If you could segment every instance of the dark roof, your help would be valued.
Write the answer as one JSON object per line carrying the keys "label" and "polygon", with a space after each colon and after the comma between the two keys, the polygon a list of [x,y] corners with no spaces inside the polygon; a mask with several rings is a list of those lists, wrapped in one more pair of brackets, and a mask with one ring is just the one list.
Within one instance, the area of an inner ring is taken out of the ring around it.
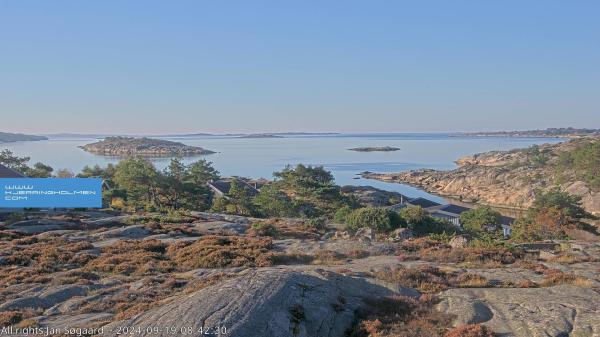
{"label": "dark roof", "polygon": [[0,178],[22,178],[25,176],[1,164],[0,165]]}
{"label": "dark roof", "polygon": [[438,208],[438,210],[443,211],[450,213],[459,214],[463,213],[463,212],[471,210],[471,208],[469,208],[453,204],[448,204]]}
{"label": "dark roof", "polygon": [[415,206],[420,206],[423,208],[427,208],[435,206],[439,206],[440,204],[430,200],[420,197],[412,199],[409,201],[408,202],[409,204]]}
{"label": "dark roof", "polygon": [[511,217],[505,216],[501,216],[500,221],[502,225],[505,225],[510,226],[515,220],[516,219]]}
{"label": "dark roof", "polygon": [[218,181],[214,181],[209,183],[210,185],[221,192],[221,193],[226,194],[229,192],[231,185],[229,181],[219,180]]}

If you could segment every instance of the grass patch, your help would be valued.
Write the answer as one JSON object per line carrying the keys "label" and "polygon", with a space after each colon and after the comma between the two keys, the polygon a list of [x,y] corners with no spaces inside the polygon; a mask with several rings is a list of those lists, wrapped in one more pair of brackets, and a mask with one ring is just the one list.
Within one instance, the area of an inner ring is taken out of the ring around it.
{"label": "grass patch", "polygon": [[386,268],[374,273],[375,277],[384,281],[415,289],[423,293],[438,293],[449,288],[466,287],[470,288],[481,287],[490,287],[492,286],[486,278],[477,274],[466,272],[455,272],[451,273],[445,272],[436,267],[428,265],[422,265],[416,267],[408,268],[400,266],[395,268]]}

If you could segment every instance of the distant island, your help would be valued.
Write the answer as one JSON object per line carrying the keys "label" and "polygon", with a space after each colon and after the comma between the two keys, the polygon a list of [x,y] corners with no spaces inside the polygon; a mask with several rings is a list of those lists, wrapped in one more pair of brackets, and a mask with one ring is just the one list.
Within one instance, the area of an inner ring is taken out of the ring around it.
{"label": "distant island", "polygon": [[487,136],[506,137],[546,137],[569,138],[577,138],[591,136],[600,136],[600,129],[574,128],[568,127],[566,128],[551,128],[534,130],[512,131],[502,131],[480,132],[471,132],[455,134],[455,136],[464,136],[483,137]]}
{"label": "distant island", "polygon": [[199,147],[185,145],[183,143],[157,139],[142,137],[144,138],[122,137],[108,137],[103,140],[79,147],[88,152],[100,155],[109,156],[142,156],[153,157],[176,156],[190,156],[216,153],[215,152]]}
{"label": "distant island", "polygon": [[388,152],[397,151],[401,148],[386,146],[382,147],[362,147],[352,148],[348,150],[359,152]]}
{"label": "distant island", "polygon": [[259,138],[284,138],[283,136],[271,134],[266,134],[262,133],[260,134],[247,134],[239,136],[238,138],[244,138],[248,139]]}
{"label": "distant island", "polygon": [[35,141],[48,140],[48,138],[44,136],[29,135],[17,133],[8,133],[0,132],[0,143],[16,142],[21,141]]}

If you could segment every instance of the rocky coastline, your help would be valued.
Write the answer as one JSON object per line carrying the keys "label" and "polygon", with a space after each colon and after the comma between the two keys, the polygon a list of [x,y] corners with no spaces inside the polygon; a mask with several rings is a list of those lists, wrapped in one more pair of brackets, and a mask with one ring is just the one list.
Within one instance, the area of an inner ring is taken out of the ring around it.
{"label": "rocky coastline", "polygon": [[561,154],[569,152],[588,142],[598,141],[598,138],[582,138],[555,144],[545,144],[535,148],[488,152],[462,158],[456,161],[458,168],[447,171],[441,171],[430,169],[423,169],[394,173],[379,173],[365,172],[360,175],[364,178],[394,183],[403,183],[418,187],[430,193],[471,203],[478,203],[507,208],[527,209],[531,206],[538,191],[546,191],[557,186],[562,190],[581,197],[584,208],[589,212],[596,215],[600,214],[600,192],[589,183],[578,178],[576,172],[568,171],[558,173],[557,169]]}

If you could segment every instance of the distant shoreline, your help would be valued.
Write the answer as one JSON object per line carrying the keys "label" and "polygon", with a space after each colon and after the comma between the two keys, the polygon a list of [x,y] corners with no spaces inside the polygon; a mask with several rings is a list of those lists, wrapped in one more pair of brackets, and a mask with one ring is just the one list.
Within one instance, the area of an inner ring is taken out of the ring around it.
{"label": "distant shoreline", "polygon": [[569,138],[567,139],[595,136],[600,136],[600,129],[581,129],[568,127],[570,128],[553,128],[532,130],[512,131],[501,131],[479,132],[466,132],[453,134],[452,136],[479,137],[517,137],[540,138]]}

